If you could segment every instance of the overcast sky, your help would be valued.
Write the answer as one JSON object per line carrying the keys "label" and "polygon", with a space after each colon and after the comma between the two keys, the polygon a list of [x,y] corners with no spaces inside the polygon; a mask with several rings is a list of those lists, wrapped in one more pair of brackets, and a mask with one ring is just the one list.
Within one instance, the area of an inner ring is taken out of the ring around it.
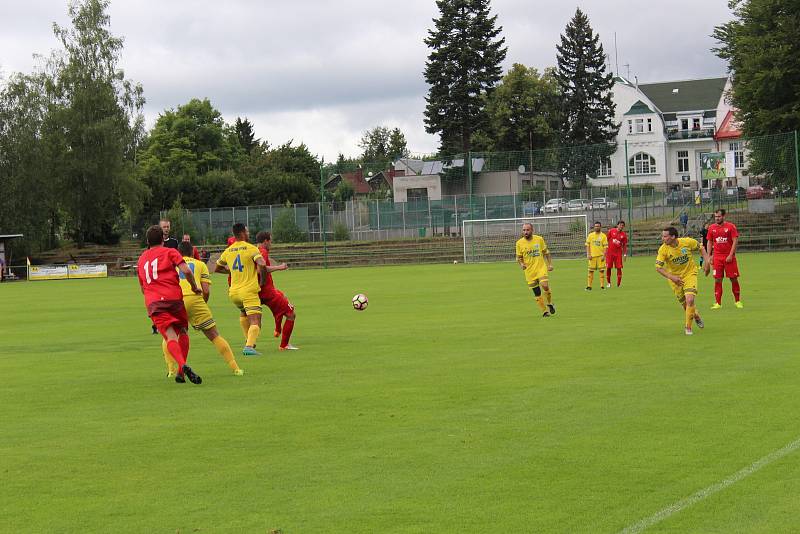
{"label": "overcast sky", "polygon": [[[305,142],[312,152],[331,160],[340,152],[352,157],[359,153],[358,141],[365,130],[378,125],[401,128],[413,153],[434,153],[438,138],[425,133],[423,122],[424,98],[427,88],[422,75],[428,50],[422,42],[438,13],[434,0],[376,1],[363,0],[267,2],[254,0],[111,0],[111,32],[126,39],[121,65],[127,78],[142,83],[147,101],[145,112],[149,128],[164,109],[175,108],[194,97],[209,98],[230,124],[239,116],[252,120],[258,136],[276,146],[291,139]],[[714,26],[731,18],[726,0],[672,0],[665,2],[634,0],[584,0],[579,3],[536,0],[493,0],[491,4],[508,46],[506,69],[516,62],[541,69],[555,65],[555,45],[577,6],[586,12],[614,66],[614,32],[620,74],[646,82],[725,76],[727,66],[709,50],[716,44],[710,36]],[[35,53],[46,55],[57,46],[51,23],[68,24],[66,0],[0,0],[0,73],[32,72]]]}

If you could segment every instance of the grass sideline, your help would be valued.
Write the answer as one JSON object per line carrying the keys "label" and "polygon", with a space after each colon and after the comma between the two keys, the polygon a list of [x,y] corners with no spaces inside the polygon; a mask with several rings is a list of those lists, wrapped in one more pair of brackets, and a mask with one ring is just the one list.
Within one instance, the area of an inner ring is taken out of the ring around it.
{"label": "grass sideline", "polygon": [[[203,336],[193,333],[190,363],[205,379],[201,387],[167,381],[158,339],[152,335],[135,278],[0,284],[2,322],[0,458],[0,532],[284,532],[617,532],[729,476],[798,438],[800,360],[797,355],[798,252],[741,255],[743,310],[734,309],[726,281],[724,308],[712,313],[712,279],[701,278],[699,309],[708,325],[689,339],[682,334],[682,314],[665,281],[654,272],[652,256],[629,260],[622,288],[585,293],[585,261],[557,261],[551,280],[558,315],[543,320],[516,264],[402,266],[276,273],[276,283],[297,306],[298,320],[293,340],[302,350],[281,354],[267,324],[259,344],[261,358],[237,357],[247,375],[234,378]],[[800,521],[796,498],[800,491],[800,453],[794,453],[649,528],[647,532],[776,532],[793,530]],[[237,350],[242,342],[235,311],[224,294],[225,278],[214,276],[211,303],[222,334]],[[370,307],[363,313],[350,309],[350,297],[360,291],[370,296]]]}

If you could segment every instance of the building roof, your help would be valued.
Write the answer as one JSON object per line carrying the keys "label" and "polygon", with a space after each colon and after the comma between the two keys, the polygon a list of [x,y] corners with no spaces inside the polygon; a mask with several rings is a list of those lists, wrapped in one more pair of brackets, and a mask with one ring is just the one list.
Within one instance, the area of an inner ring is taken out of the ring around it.
{"label": "building roof", "polygon": [[24,234],[6,234],[4,235],[0,235],[0,240],[3,240],[17,238],[22,238]]}
{"label": "building roof", "polygon": [[[421,172],[422,175],[429,175],[438,174],[447,169],[458,167],[463,167],[465,163],[465,159],[453,159],[449,164],[444,161],[426,161]],[[483,158],[472,158],[472,172],[481,172],[483,168],[485,161]]]}
{"label": "building roof", "polygon": [[728,111],[719,128],[715,135],[715,139],[719,140],[726,139],[737,139],[741,137],[742,133],[737,122],[736,121],[732,110]]}
{"label": "building roof", "polygon": [[715,110],[718,105],[726,84],[727,77],[703,79],[641,84],[638,87],[655,105],[662,113],[672,112],[706,110]]}
{"label": "building roof", "polygon": [[632,107],[623,115],[635,115],[648,114],[655,113],[645,103],[640,100],[633,104]]}

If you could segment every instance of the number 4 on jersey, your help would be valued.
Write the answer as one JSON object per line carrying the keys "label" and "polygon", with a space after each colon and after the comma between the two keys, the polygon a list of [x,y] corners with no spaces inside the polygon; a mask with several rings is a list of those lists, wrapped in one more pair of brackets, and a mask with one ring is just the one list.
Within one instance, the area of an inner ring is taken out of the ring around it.
{"label": "number 4 on jersey", "polygon": [[233,268],[234,269],[240,272],[244,271],[243,270],[243,265],[241,261],[240,255],[237,254],[236,258],[232,266]]}

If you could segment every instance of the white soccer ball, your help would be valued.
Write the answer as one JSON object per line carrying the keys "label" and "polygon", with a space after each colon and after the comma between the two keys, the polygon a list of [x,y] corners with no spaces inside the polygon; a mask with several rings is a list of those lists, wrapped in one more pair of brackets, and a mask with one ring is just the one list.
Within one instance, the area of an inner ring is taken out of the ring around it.
{"label": "white soccer ball", "polygon": [[353,308],[358,311],[362,311],[366,309],[368,305],[368,297],[364,294],[356,294],[352,299]]}
{"label": "white soccer ball", "polygon": [[454,264],[458,264],[458,261],[456,260],[453,261]]}

